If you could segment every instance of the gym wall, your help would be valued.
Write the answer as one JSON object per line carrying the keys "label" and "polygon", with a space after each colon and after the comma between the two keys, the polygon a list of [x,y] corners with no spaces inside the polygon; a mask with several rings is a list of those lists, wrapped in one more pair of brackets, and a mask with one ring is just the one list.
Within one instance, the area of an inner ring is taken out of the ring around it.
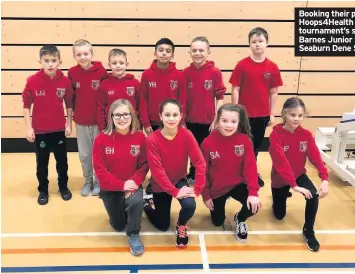
{"label": "gym wall", "polygon": [[[355,71],[355,63],[350,57],[294,57],[294,7],[355,7],[355,2],[332,2],[286,1],[284,2],[60,2],[2,2],[2,76],[1,92],[2,152],[28,152],[34,150],[34,146],[26,141],[21,94],[27,77],[39,69],[39,50],[43,44],[56,44],[61,51],[63,63],[61,67],[66,74],[68,68],[76,64],[72,54],[72,43],[79,38],[88,39],[94,46],[94,57],[107,67],[109,50],[115,47],[123,48],[127,52],[130,65],[128,70],[140,79],[142,71],[149,67],[153,59],[154,45],[161,37],[168,37],[177,45],[175,59],[178,68],[183,69],[191,62],[188,51],[191,40],[196,36],[207,36],[211,45],[211,53],[210,57],[223,72],[224,81],[228,88],[225,102],[231,102],[229,78],[236,62],[249,55],[248,40],[248,33],[252,28],[260,26],[269,32],[269,47],[267,51],[267,57],[276,62],[280,68],[284,85],[279,91],[278,112],[279,114],[283,103],[289,96],[300,96],[305,102],[311,115],[303,124],[313,132],[320,126],[334,126],[346,111],[353,111],[355,100],[355,82],[351,81]],[[68,151],[77,151],[75,129],[73,124],[73,132],[68,141]],[[272,129],[268,128],[265,140],[265,145]]]}

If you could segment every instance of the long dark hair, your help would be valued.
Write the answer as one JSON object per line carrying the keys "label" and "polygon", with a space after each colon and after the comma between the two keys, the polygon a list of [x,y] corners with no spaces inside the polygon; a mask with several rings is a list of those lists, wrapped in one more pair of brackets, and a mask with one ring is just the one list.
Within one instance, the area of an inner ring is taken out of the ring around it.
{"label": "long dark hair", "polygon": [[217,112],[217,116],[215,121],[214,128],[217,128],[217,126],[220,120],[221,115],[223,111],[237,112],[239,115],[239,121],[238,125],[237,132],[246,134],[247,135],[252,139],[251,130],[247,113],[243,105],[228,103],[223,105],[219,108]]}
{"label": "long dark hair", "polygon": [[[173,104],[177,106],[178,106],[181,116],[183,116],[182,106],[180,102],[178,100],[171,98],[165,100],[160,104],[159,113],[162,115],[164,108],[167,104]],[[160,123],[159,127],[162,128],[164,127],[164,125],[162,121],[160,121]]]}

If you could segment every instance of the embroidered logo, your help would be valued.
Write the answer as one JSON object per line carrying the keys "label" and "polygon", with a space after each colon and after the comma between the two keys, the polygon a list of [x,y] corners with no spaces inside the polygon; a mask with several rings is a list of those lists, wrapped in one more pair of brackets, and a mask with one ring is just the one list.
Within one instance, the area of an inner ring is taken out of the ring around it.
{"label": "embroidered logo", "polygon": [[44,141],[41,141],[40,146],[40,148],[45,148],[46,145]]}
{"label": "embroidered logo", "polygon": [[92,80],[92,85],[91,85],[93,89],[97,90],[98,89],[100,84],[100,80]]}
{"label": "embroidered logo", "polygon": [[136,157],[140,152],[140,145],[131,145],[130,153],[131,155]]}
{"label": "embroidered logo", "polygon": [[283,146],[283,150],[284,152],[288,151],[289,147],[290,146]]}
{"label": "embroidered logo", "polygon": [[110,155],[110,154],[113,155],[114,153],[114,147],[105,147],[105,154]]}
{"label": "embroidered logo", "polygon": [[171,89],[175,90],[176,89],[178,88],[178,81],[172,80],[171,79],[170,84]]}
{"label": "embroidered logo", "polygon": [[188,88],[192,89],[193,87],[193,82],[188,82]]}
{"label": "embroidered logo", "polygon": [[76,86],[75,84],[76,89],[80,88],[80,82],[76,82]]}
{"label": "embroidered logo", "polygon": [[108,95],[114,95],[115,93],[115,91],[113,90],[109,90],[108,93]]}
{"label": "embroidered logo", "polygon": [[265,72],[264,75],[265,80],[266,79],[270,78],[270,74],[271,76],[270,72]]}
{"label": "embroidered logo", "polygon": [[302,152],[306,152],[307,150],[307,146],[308,142],[306,141],[300,141],[300,151]]}
{"label": "embroidered logo", "polygon": [[212,88],[212,80],[205,80],[204,87],[206,87],[204,88],[208,90]]}
{"label": "embroidered logo", "polygon": [[149,82],[149,87],[152,88],[156,88],[156,82]]}
{"label": "embroidered logo", "polygon": [[56,93],[59,98],[63,98],[65,94],[66,89],[64,88],[57,88],[57,92]]}
{"label": "embroidered logo", "polygon": [[129,96],[133,96],[135,93],[135,88],[133,87],[128,87],[127,86],[126,91]]}
{"label": "embroidered logo", "polygon": [[236,145],[234,146],[235,148],[235,154],[238,156],[243,156],[244,154],[244,145]]}

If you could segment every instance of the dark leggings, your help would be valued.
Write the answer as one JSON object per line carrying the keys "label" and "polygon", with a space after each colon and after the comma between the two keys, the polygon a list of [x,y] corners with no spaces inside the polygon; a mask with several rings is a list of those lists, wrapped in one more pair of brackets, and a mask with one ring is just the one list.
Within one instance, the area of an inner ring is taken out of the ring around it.
{"label": "dark leggings", "polygon": [[249,122],[251,127],[251,130],[254,152],[256,160],[258,155],[259,150],[264,138],[267,126],[270,120],[269,116],[265,117],[255,117],[249,118]]}
{"label": "dark leggings", "polygon": [[[306,199],[305,217],[305,221],[304,228],[311,230],[314,228],[315,221],[318,208],[319,201],[316,187],[313,184],[306,174],[302,174],[296,181],[297,185],[304,188],[308,189],[312,194],[312,199]],[[288,193],[290,189],[290,186],[287,186],[279,188],[272,188],[273,206],[273,212],[276,219],[281,220],[285,217],[286,213],[286,205]]]}
{"label": "dark leggings", "polygon": [[[158,229],[162,231],[167,231],[170,226],[170,219],[172,196],[165,192],[158,192],[160,193],[153,192],[154,209],[151,207],[145,207],[144,210],[148,218],[153,225]],[[178,199],[181,206],[181,209],[179,213],[178,224],[181,225],[186,225],[189,220],[191,219],[195,212],[196,207],[196,203],[194,198],[190,198]],[[186,179],[182,179],[176,184],[176,188],[181,188],[184,186],[188,186]]]}
{"label": "dark leggings", "polygon": [[247,201],[249,193],[246,184],[243,183],[239,184],[233,189],[224,195],[213,200],[214,210],[210,211],[212,223],[216,226],[222,226],[226,218],[225,213],[225,205],[228,198],[231,197],[238,201],[242,204],[242,208],[238,215],[238,219],[240,222],[244,222],[253,215],[252,211],[248,209],[247,205]]}

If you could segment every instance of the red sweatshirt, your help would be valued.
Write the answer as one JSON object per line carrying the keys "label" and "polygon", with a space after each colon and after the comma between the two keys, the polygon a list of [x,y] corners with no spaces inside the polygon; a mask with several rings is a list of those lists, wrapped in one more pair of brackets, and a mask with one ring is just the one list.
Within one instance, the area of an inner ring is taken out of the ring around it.
{"label": "red sweatshirt", "polygon": [[269,138],[270,143],[269,150],[273,165],[271,173],[272,187],[279,188],[288,185],[292,187],[297,186],[296,179],[307,172],[305,168],[307,157],[313,165],[317,168],[319,177],[323,180],[328,180],[328,172],[321,158],[319,150],[311,133],[311,132],[299,126],[297,128],[293,133],[283,128],[282,123],[274,126]]}
{"label": "red sweatshirt", "polygon": [[137,185],[141,185],[145,179],[149,169],[146,159],[145,140],[145,135],[141,132],[137,132],[134,134],[123,135],[115,131],[114,131],[112,135],[108,135],[101,133],[95,138],[93,149],[93,166],[96,174],[100,182],[100,186],[103,190],[110,191],[124,191],[124,183],[128,180],[133,180]]}
{"label": "red sweatshirt", "polygon": [[215,108],[215,100],[223,100],[226,88],[223,82],[221,71],[215,66],[213,61],[208,61],[201,67],[197,69],[193,63],[183,71],[185,78],[187,90],[186,111],[186,121],[191,123],[210,124],[214,121],[216,111]]}
{"label": "red sweatshirt", "polygon": [[259,63],[252,60],[250,56],[241,60],[236,66],[233,71],[229,82],[234,86],[240,87],[238,103],[242,105],[246,108],[249,117],[263,117],[270,116],[270,106],[269,102],[270,90],[272,88],[278,87],[283,85],[280,72],[278,66],[273,62],[267,58],[262,62]]}
{"label": "red sweatshirt", "polygon": [[52,80],[41,68],[41,70],[27,79],[26,85],[22,94],[24,108],[31,109],[31,105],[33,104],[32,117],[32,124],[35,134],[56,132],[65,130],[66,121],[63,103],[64,100],[66,108],[73,108],[73,90],[69,79],[63,74],[61,70],[57,70],[54,78]]}
{"label": "red sweatshirt", "polygon": [[202,194],[204,200],[215,199],[229,192],[239,184],[244,183],[246,184],[249,192],[249,196],[258,196],[259,187],[258,182],[258,176],[256,160],[254,155],[252,142],[246,134],[241,133],[237,133],[231,136],[224,136],[217,130],[215,130],[202,142],[201,149],[205,159],[207,168],[207,182]]}
{"label": "red sweatshirt", "polygon": [[114,101],[118,99],[127,99],[132,105],[136,111],[138,107],[139,93],[139,81],[131,74],[127,74],[120,79],[114,76],[110,73],[106,79],[100,84],[97,100],[97,118],[98,124],[100,131],[104,130],[107,124],[107,116],[109,112],[109,108]]}
{"label": "red sweatshirt", "polygon": [[186,90],[185,81],[182,73],[176,67],[174,62],[170,63],[169,67],[163,70],[158,68],[156,60],[154,60],[149,69],[144,71],[141,78],[139,111],[141,124],[146,128],[152,125],[160,125],[159,110],[160,104],[166,99],[172,98],[179,100],[183,108],[183,119],[185,118],[186,100]]}
{"label": "red sweatshirt", "polygon": [[74,110],[73,119],[77,124],[82,125],[97,125],[96,116],[96,96],[97,90],[101,82],[106,76],[107,73],[101,62],[92,62],[92,67],[87,70],[83,69],[79,64],[75,66],[70,68],[68,72],[68,76],[71,81],[74,91]]}
{"label": "red sweatshirt", "polygon": [[200,194],[205,185],[205,177],[206,165],[202,154],[197,142],[190,131],[185,128],[179,128],[177,133],[173,140],[168,140],[162,135],[161,130],[157,130],[147,137],[147,157],[152,176],[151,183],[154,192],[167,192],[175,198],[180,190],[175,187],[179,180],[186,178],[188,159],[189,157],[196,168],[196,183],[194,187],[196,196]]}

